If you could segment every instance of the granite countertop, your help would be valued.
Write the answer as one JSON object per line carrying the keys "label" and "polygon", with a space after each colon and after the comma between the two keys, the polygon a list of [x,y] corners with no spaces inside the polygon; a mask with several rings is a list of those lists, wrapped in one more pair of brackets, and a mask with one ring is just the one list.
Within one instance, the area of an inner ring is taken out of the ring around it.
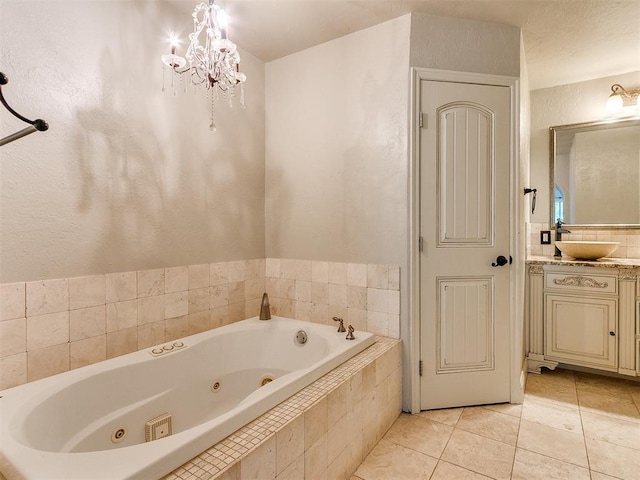
{"label": "granite countertop", "polygon": [[622,267],[640,267],[640,259],[634,258],[618,258],[608,257],[596,260],[577,260],[570,257],[562,257],[560,260],[552,256],[530,256],[526,259],[527,264],[546,265],[588,266],[593,267],[615,268]]}

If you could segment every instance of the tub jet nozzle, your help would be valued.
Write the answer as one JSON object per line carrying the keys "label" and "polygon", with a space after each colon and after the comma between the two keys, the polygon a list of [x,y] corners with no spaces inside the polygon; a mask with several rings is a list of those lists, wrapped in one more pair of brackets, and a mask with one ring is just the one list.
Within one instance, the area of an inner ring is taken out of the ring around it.
{"label": "tub jet nozzle", "polygon": [[267,294],[266,291],[263,295],[261,303],[260,313],[259,318],[261,320],[267,320],[271,319],[271,317],[269,299]]}

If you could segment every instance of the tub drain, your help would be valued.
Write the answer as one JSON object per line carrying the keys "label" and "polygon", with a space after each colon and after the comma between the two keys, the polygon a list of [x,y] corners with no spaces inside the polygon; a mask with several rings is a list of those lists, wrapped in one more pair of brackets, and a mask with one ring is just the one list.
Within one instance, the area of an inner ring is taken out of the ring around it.
{"label": "tub drain", "polygon": [[112,433],[111,437],[111,441],[114,443],[118,443],[122,441],[126,436],[127,432],[126,428],[121,426],[122,427],[117,427]]}
{"label": "tub drain", "polygon": [[262,377],[259,382],[260,387],[261,387],[273,381],[274,379],[275,378],[271,375],[266,375]]}
{"label": "tub drain", "polygon": [[221,387],[221,383],[219,381],[215,381],[211,386],[211,390],[214,394],[215,393],[219,391]]}

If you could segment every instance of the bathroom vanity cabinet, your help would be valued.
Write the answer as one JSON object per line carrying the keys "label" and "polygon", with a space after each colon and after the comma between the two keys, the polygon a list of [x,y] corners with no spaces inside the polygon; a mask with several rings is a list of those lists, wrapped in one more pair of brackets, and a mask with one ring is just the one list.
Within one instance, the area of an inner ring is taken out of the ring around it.
{"label": "bathroom vanity cabinet", "polygon": [[539,374],[542,367],[554,369],[559,363],[609,371],[631,376],[640,375],[640,285],[637,280],[640,273],[640,261],[627,260],[596,262],[542,259],[528,261],[528,371]]}

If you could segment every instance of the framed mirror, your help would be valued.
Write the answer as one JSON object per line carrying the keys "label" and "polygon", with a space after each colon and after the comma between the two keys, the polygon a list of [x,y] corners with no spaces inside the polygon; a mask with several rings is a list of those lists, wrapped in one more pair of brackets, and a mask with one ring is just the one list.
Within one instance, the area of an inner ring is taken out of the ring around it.
{"label": "framed mirror", "polygon": [[555,224],[558,219],[569,225],[580,226],[625,227],[640,228],[640,117],[629,118],[550,127],[550,188],[551,224]]}

